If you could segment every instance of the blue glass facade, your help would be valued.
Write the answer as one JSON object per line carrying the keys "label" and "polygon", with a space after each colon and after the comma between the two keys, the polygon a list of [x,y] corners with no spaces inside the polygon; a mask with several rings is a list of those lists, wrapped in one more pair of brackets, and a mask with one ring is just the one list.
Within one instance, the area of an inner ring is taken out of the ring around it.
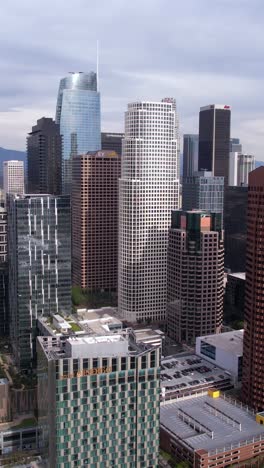
{"label": "blue glass facade", "polygon": [[73,73],[61,80],[59,89],[56,113],[56,122],[60,124],[60,132],[62,136],[63,144],[63,193],[70,193],[71,189],[71,159],[76,155],[93,151],[101,150],[101,126],[100,103],[100,94],[97,90],[97,78],[95,73]]}

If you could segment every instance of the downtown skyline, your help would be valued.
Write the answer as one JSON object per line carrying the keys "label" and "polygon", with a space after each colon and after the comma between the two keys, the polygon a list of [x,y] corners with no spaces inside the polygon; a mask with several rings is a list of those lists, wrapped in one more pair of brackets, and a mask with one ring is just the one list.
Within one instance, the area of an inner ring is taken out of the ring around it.
{"label": "downtown skyline", "polygon": [[[261,134],[263,123],[263,113],[260,101],[262,72],[261,18],[264,9],[260,1],[254,0],[256,11],[248,1],[239,2],[239,11],[235,2],[217,1],[212,12],[209,8],[209,0],[202,0],[198,6],[193,0],[189,0],[183,5],[165,5],[159,0],[152,2],[152,14],[150,18],[147,0],[143,5],[137,2],[125,9],[120,1],[102,2],[98,5],[89,5],[79,0],[71,17],[66,6],[64,11],[60,0],[53,5],[49,0],[47,10],[43,15],[43,21],[39,22],[36,7],[30,0],[22,8],[17,0],[12,0],[10,4],[1,7],[4,26],[2,32],[3,56],[3,72],[0,79],[2,89],[0,121],[0,146],[15,149],[25,149],[25,134],[32,123],[43,115],[54,118],[58,84],[61,77],[66,75],[68,71],[88,71],[96,69],[96,39],[100,44],[99,82],[102,99],[102,129],[109,131],[123,131],[123,117],[127,103],[140,100],[158,100],[164,95],[172,95],[177,99],[181,134],[198,132],[197,115],[200,107],[215,102],[226,103],[232,105],[232,136],[240,136],[246,152],[252,152],[258,161],[262,159]],[[247,28],[247,35],[235,35],[235,24],[239,21],[239,29]],[[88,17],[93,17],[94,21],[90,28],[86,27]],[[12,38],[8,37],[6,27],[13,30]],[[172,26],[176,34],[167,35]],[[134,23],[138,33],[134,35]],[[221,28],[217,25],[222,18]]]}

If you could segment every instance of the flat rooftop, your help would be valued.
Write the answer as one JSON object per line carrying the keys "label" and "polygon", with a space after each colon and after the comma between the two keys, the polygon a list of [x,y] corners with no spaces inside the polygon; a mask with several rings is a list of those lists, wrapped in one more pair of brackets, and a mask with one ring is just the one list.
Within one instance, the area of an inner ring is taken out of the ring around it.
{"label": "flat rooftop", "polygon": [[129,329],[125,329],[121,333],[117,333],[110,335],[94,335],[90,336],[86,335],[76,336],[39,336],[37,339],[45,354],[48,360],[54,360],[68,358],[91,358],[98,357],[119,356],[136,355],[143,354],[154,346],[144,343],[136,343],[133,331]]}
{"label": "flat rooftop", "polygon": [[227,351],[238,356],[243,356],[243,342],[244,330],[242,329],[240,330],[233,330],[228,332],[200,337],[199,338],[203,341],[225,351]]}
{"label": "flat rooftop", "polygon": [[208,396],[195,396],[189,399],[171,402],[168,401],[160,407],[160,421],[161,427],[167,429],[171,432],[184,444],[193,450],[203,449],[208,452],[217,450],[221,451],[228,450],[231,444],[235,446],[246,441],[250,441],[254,439],[264,438],[264,426],[257,423],[254,414],[250,411],[246,411],[243,406],[227,400],[223,398],[212,398]]}
{"label": "flat rooftop", "polygon": [[222,369],[194,354],[176,355],[162,359],[161,364],[161,387],[165,387],[166,391],[166,394],[174,393],[178,391],[183,391],[194,390],[196,387],[201,388],[202,386],[207,387],[226,382],[228,384],[231,379],[229,374],[228,374]]}

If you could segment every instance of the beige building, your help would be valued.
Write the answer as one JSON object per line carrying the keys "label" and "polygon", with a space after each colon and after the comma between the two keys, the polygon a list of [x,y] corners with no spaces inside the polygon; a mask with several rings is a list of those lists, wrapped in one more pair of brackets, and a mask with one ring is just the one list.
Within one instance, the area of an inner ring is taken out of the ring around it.
{"label": "beige building", "polygon": [[220,213],[208,213],[200,211],[191,211],[187,212],[173,211],[172,216],[172,226],[169,232],[168,261],[168,332],[169,336],[179,342],[194,344],[196,337],[220,332],[222,323],[223,309],[224,277],[224,257],[223,236]]}
{"label": "beige building", "polygon": [[73,284],[92,291],[101,290],[111,291],[117,289],[118,267],[118,181],[121,171],[121,165],[120,156],[114,151],[105,150],[74,157],[72,164],[72,256]]}
{"label": "beige building", "polygon": [[24,194],[24,162],[16,160],[12,160],[8,161],[4,161],[3,165],[4,187],[4,193],[13,193]]}

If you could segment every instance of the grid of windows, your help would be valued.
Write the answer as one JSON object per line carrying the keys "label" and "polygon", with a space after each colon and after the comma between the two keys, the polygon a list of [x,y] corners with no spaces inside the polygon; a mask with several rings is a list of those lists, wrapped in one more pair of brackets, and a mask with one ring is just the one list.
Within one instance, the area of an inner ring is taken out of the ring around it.
{"label": "grid of windows", "polygon": [[119,186],[119,306],[121,312],[126,319],[133,322],[140,320],[149,320],[156,321],[164,319],[166,314],[167,258],[166,253],[168,238],[168,229],[170,222],[171,210],[178,207],[178,194],[179,186],[178,177],[179,163],[177,155],[177,131],[175,105],[171,102],[141,102],[129,104],[125,117],[125,138],[123,142],[123,147],[121,165],[121,178]]}

